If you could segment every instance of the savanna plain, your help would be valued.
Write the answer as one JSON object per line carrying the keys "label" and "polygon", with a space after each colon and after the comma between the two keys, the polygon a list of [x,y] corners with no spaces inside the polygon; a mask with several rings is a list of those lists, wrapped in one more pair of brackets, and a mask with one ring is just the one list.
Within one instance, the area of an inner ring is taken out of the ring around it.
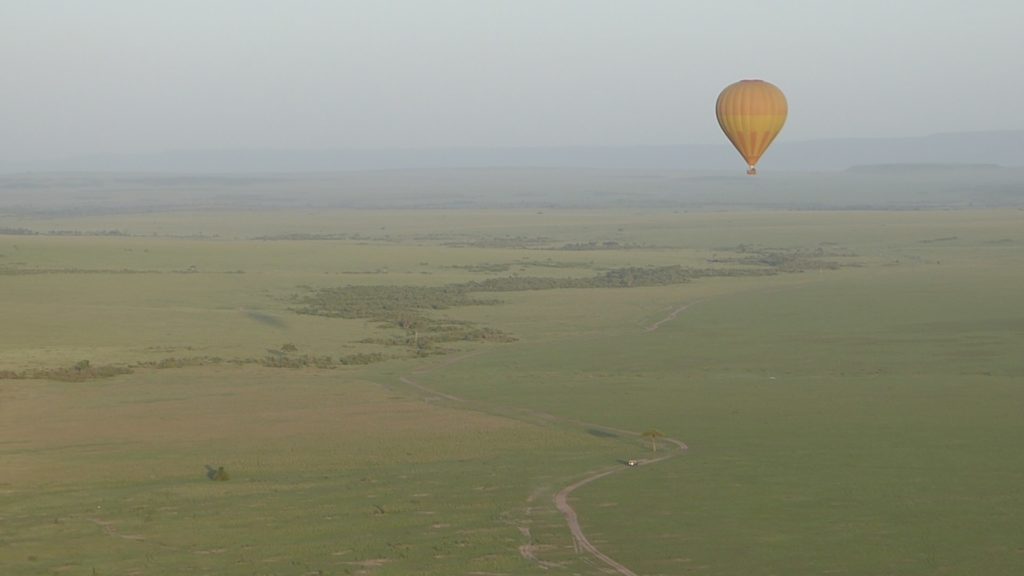
{"label": "savanna plain", "polygon": [[697,210],[645,209],[218,209],[0,216],[0,559],[3,575],[607,574],[612,568],[579,547],[553,500],[558,491],[597,472],[612,471],[568,496],[590,543],[638,575],[911,575],[1024,573],[1024,246],[1024,212],[1016,208],[937,210]]}

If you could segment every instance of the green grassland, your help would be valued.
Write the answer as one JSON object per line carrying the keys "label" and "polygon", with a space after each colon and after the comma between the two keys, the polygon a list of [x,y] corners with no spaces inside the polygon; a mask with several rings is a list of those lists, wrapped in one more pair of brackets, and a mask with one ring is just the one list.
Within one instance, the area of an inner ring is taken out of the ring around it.
{"label": "green grassland", "polygon": [[[604,429],[659,430],[690,445],[687,455],[607,477],[575,491],[571,500],[592,543],[639,574],[1018,574],[1024,571],[1024,458],[1019,451],[1024,407],[1024,211],[1009,209],[979,211],[703,212],[636,210],[315,210],[164,212],[112,215],[0,215],[0,251],[0,562],[5,574],[602,574],[606,568],[578,551],[551,497],[586,474],[650,452],[643,440]],[[224,466],[230,481],[208,480],[204,466]]]}

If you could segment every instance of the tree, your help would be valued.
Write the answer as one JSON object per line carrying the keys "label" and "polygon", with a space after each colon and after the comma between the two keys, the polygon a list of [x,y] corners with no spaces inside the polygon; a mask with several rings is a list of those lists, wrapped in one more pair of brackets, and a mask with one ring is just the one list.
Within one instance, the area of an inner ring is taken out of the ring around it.
{"label": "tree", "polygon": [[651,429],[644,432],[642,434],[643,437],[649,437],[651,440],[652,448],[652,452],[656,452],[656,439],[665,435],[663,433],[655,429]]}
{"label": "tree", "polygon": [[211,480],[218,481],[226,481],[230,479],[229,475],[222,465],[215,469],[209,465],[205,465],[207,477]]}

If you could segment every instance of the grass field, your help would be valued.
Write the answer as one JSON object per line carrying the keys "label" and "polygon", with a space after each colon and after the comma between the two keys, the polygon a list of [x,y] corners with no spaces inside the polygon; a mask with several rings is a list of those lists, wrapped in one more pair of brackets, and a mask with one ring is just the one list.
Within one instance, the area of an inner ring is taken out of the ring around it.
{"label": "grass field", "polygon": [[[979,211],[687,213],[619,210],[303,211],[62,217],[0,216],[0,229],[86,231],[86,235],[0,235],[0,461],[0,565],[2,574],[602,574],[607,568],[577,550],[552,495],[591,472],[651,453],[644,440],[605,429],[659,430],[691,447],[685,456],[619,473],[582,487],[570,498],[592,543],[638,574],[1012,574],[1024,573],[1024,459],[1019,450],[1024,402],[1024,211]],[[703,271],[692,278],[621,287],[514,289],[476,294],[497,302],[414,311],[421,320],[502,331],[508,341],[456,340],[425,346],[432,333],[395,324],[393,314],[344,318],[295,313],[301,296],[344,286],[450,287],[499,278],[587,279],[624,270],[675,268]],[[203,466],[224,466],[230,481],[210,481]],[[131,372],[101,378],[79,363]],[[410,386],[402,376],[448,397]]]}

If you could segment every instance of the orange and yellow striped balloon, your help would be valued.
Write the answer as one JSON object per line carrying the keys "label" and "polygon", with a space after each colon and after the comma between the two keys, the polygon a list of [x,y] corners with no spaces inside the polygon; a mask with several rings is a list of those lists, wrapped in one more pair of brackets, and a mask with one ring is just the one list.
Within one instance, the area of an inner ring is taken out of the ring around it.
{"label": "orange and yellow striped balloon", "polygon": [[783,127],[787,116],[788,108],[786,99],[782,92],[773,84],[760,80],[743,80],[727,86],[720,94],[716,104],[716,113],[719,124],[725,134],[748,164],[748,174],[752,175],[756,174],[756,164]]}

